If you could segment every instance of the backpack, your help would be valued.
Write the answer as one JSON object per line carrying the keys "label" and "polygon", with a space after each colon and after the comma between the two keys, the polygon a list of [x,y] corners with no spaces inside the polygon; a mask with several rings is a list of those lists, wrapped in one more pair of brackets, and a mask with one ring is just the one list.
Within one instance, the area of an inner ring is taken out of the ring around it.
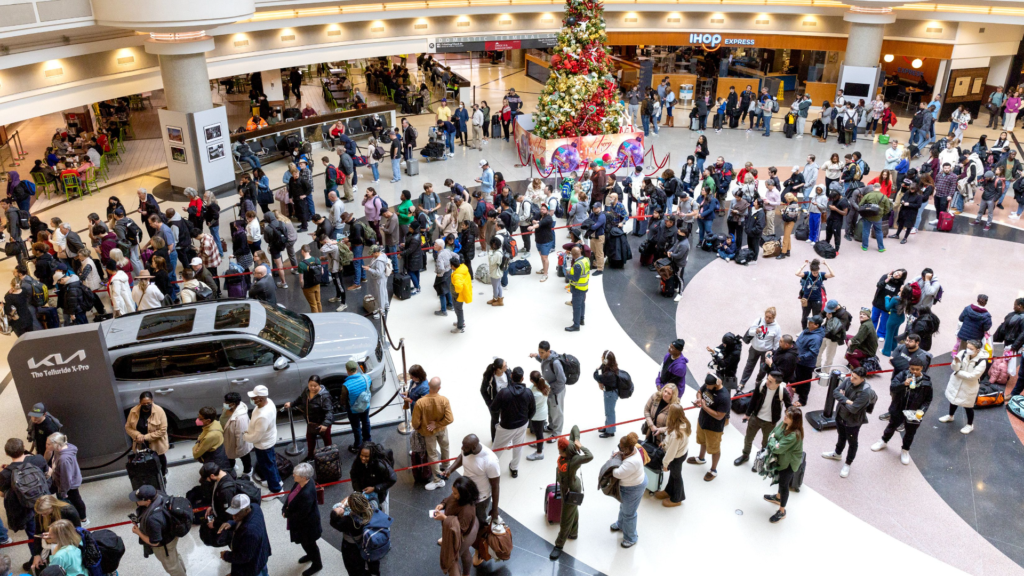
{"label": "backpack", "polygon": [[12,471],[11,486],[19,502],[24,508],[32,509],[39,498],[50,493],[49,488],[49,482],[42,470],[27,462],[22,462],[20,466],[15,467],[12,465],[7,467]]}
{"label": "backpack", "polygon": [[366,389],[358,395],[354,401],[350,403],[350,412],[358,414],[365,412],[369,409],[371,398],[371,391],[370,391],[369,382]]}
{"label": "backpack", "polygon": [[869,164],[865,161],[861,160],[863,164],[862,168],[861,166],[861,170],[860,177],[857,179],[862,179],[862,178],[870,173],[871,169]]}
{"label": "backpack", "polygon": [[387,202],[378,196],[377,199],[380,200],[380,212],[382,213],[387,210],[389,206]]}
{"label": "backpack", "polygon": [[36,279],[28,276],[32,286],[32,301],[34,306],[39,307],[43,307],[47,305],[49,297],[48,288]]}
{"label": "backpack", "polygon": [[308,264],[306,270],[304,279],[310,281],[305,283],[311,287],[321,285],[324,276],[322,264],[317,260],[316,264]]}
{"label": "backpack", "polygon": [[191,503],[187,498],[174,496],[169,496],[163,504],[164,509],[169,514],[171,532],[175,538],[182,538],[188,535],[192,527],[194,515]]}
{"label": "backpack", "polygon": [[910,283],[911,294],[909,302],[910,305],[914,305],[918,304],[921,300],[922,295],[922,291],[920,285],[916,282]]}
{"label": "backpack", "polygon": [[234,481],[237,490],[236,495],[241,493],[246,495],[250,498],[250,503],[260,507],[262,496],[261,490],[250,480],[240,477]]}
{"label": "backpack", "polygon": [[101,566],[102,554],[90,532],[83,528],[79,527],[75,529],[81,539],[79,546],[81,553],[82,565],[91,576],[104,576]]}
{"label": "backpack", "polygon": [[414,138],[418,138],[419,136],[418,130],[415,126],[411,126]]}
{"label": "backpack", "polygon": [[376,233],[366,220],[358,223],[362,226],[363,231],[364,243],[369,239],[373,238],[373,243],[376,243]]}
{"label": "backpack", "polygon": [[520,220],[518,214],[511,208],[505,212],[510,215],[509,220],[509,231],[510,233],[518,229],[520,224]]}
{"label": "backpack", "polygon": [[618,387],[617,391],[619,399],[627,399],[631,397],[634,391],[634,386],[631,378],[627,371],[619,370],[618,375]]}
{"label": "backpack", "polygon": [[30,196],[36,196],[36,187],[35,182],[26,180],[21,181],[25,184]]}
{"label": "backpack", "polygon": [[139,244],[143,236],[142,230],[133,220],[126,218],[126,223],[125,227],[127,232],[126,237],[129,242],[133,247]]}
{"label": "backpack", "polygon": [[870,394],[870,400],[865,409],[867,414],[872,414],[878,399],[877,393],[870,387],[868,387],[868,391]]}
{"label": "backpack", "polygon": [[335,182],[341,184],[344,182],[344,179],[339,179],[340,174],[336,167],[332,164],[328,164],[325,174],[328,182]]}
{"label": "backpack", "polygon": [[[391,258],[385,258],[385,276],[391,276],[394,271],[394,267]],[[455,241],[458,243],[458,240]]]}
{"label": "backpack", "polygon": [[31,226],[30,220],[31,216],[29,212],[30,211],[18,209],[18,224],[20,229],[25,230],[29,230]]}
{"label": "backpack", "polygon": [[117,534],[108,529],[90,531],[90,533],[101,555],[100,568],[104,574],[113,574],[117,572],[121,559],[125,553],[125,549],[123,541]]}
{"label": "backpack", "polygon": [[362,528],[362,539],[360,547],[360,554],[363,559],[369,561],[379,561],[391,550],[390,529],[394,519],[375,507],[371,518]]}
{"label": "backpack", "polygon": [[579,360],[570,354],[562,354],[558,359],[561,365],[566,378],[566,384],[573,385],[579,380],[581,372],[581,368]]}
{"label": "backpack", "polygon": [[199,302],[213,299],[213,290],[208,285],[203,282],[199,282],[198,286],[194,288],[184,288],[193,292],[196,301]]}
{"label": "backpack", "polygon": [[778,113],[779,111],[779,104],[777,99],[773,99],[772,102],[772,113]]}
{"label": "backpack", "polygon": [[539,221],[541,217],[540,210],[538,205],[530,201],[531,216],[531,220],[535,222]]}

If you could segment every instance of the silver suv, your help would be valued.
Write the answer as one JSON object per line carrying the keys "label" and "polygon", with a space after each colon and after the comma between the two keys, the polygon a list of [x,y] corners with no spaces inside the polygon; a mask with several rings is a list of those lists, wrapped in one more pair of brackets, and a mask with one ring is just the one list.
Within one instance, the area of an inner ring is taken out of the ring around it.
{"label": "silver suv", "polygon": [[102,325],[120,397],[125,407],[135,406],[142,391],[152,391],[155,401],[167,412],[170,421],[180,427],[188,427],[200,408],[208,405],[219,409],[226,393],[233,391],[243,395],[258,385],[265,385],[278,406],[297,397],[311,375],[320,375],[323,383],[336,399],[346,377],[345,363],[350,360],[358,361],[373,382],[371,388],[374,393],[384,385],[384,348],[372,323],[364,317],[350,313],[300,314],[259,301],[238,299],[201,302],[141,312],[106,321]]}

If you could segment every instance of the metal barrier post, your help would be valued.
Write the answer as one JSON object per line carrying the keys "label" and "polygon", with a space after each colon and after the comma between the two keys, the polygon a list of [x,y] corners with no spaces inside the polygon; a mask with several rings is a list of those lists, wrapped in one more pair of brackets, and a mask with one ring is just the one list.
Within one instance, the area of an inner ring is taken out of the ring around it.
{"label": "metal barrier post", "polygon": [[292,439],[291,445],[285,450],[285,454],[292,457],[296,456],[305,452],[305,448],[301,447],[297,444],[293,417],[291,409],[287,409]]}
{"label": "metal barrier post", "polygon": [[15,131],[12,137],[15,141],[17,149],[17,153],[20,158],[18,159],[23,159],[28,156],[28,154],[23,147],[22,142],[20,136],[20,131]]}

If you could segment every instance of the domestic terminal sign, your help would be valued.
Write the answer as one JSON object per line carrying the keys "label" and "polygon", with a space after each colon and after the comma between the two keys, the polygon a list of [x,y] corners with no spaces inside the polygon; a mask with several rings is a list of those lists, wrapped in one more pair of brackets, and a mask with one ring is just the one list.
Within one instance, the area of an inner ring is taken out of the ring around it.
{"label": "domestic terminal sign", "polygon": [[751,38],[723,38],[721,34],[701,33],[691,33],[689,39],[691,44],[698,44],[709,50],[714,50],[722,46],[755,46],[755,39]]}
{"label": "domestic terminal sign", "polygon": [[544,49],[554,47],[557,43],[557,33],[552,33],[538,34],[485,35],[477,36],[438,37],[431,47],[438,53],[495,50],[502,50],[536,48]]}

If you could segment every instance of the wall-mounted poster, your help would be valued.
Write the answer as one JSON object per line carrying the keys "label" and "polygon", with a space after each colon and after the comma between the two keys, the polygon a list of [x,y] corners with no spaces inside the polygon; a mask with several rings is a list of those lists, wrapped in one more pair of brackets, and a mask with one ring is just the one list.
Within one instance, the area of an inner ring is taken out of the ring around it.
{"label": "wall-mounted poster", "polygon": [[211,162],[225,158],[225,150],[224,143],[215,143],[217,144],[209,145],[207,148],[209,160]]}
{"label": "wall-mounted poster", "polygon": [[176,162],[187,164],[186,150],[182,147],[172,146],[170,147],[172,160]]}
{"label": "wall-mounted poster", "polygon": [[204,132],[206,141],[210,142],[218,140],[222,138],[222,129],[221,124],[217,123],[209,126],[204,127]]}
{"label": "wall-mounted poster", "polygon": [[971,94],[981,94],[985,78],[983,77],[975,77],[973,80]]}
{"label": "wall-mounted poster", "polygon": [[952,97],[962,97],[968,95],[968,90],[970,83],[970,77],[963,76],[955,79],[955,81],[952,93]]}
{"label": "wall-mounted poster", "polygon": [[173,143],[183,144],[183,133],[182,129],[177,127],[167,126],[168,140]]}

